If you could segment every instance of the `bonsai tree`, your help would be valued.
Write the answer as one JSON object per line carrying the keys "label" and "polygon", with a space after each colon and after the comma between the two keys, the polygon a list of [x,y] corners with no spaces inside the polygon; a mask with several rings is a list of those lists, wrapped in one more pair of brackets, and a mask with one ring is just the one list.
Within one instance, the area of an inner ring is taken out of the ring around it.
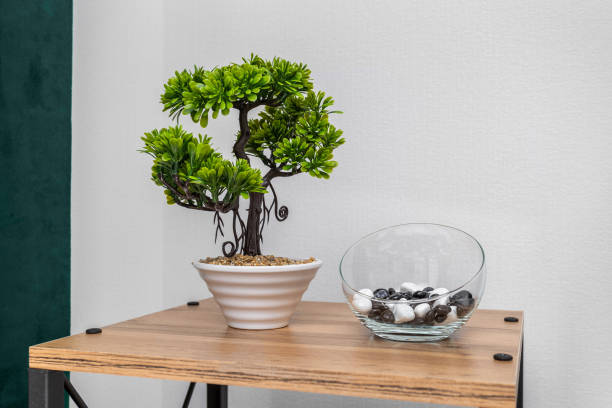
{"label": "bonsai tree", "polygon": [[[273,179],[306,173],[317,178],[327,179],[337,162],[333,161],[333,151],[344,142],[341,131],[329,123],[329,115],[341,112],[329,110],[334,100],[321,92],[314,92],[309,70],[306,65],[275,58],[271,61],[252,55],[240,64],[234,63],[207,71],[200,67],[176,73],[165,85],[161,99],[164,109],[178,123],[174,126],[145,133],[143,152],[153,156],[152,180],[164,189],[168,204],[174,204],[191,209],[214,212],[215,238],[224,234],[221,215],[232,211],[233,217],[232,227],[234,239],[223,243],[222,249],[225,256],[232,256],[239,251],[246,255],[261,255],[262,230],[273,214],[280,222],[288,217],[288,209],[284,206],[279,207],[276,193],[272,185]],[[228,115],[232,108],[238,111],[239,128],[233,146],[234,162],[224,159],[211,145],[210,137],[190,134],[178,124],[180,115],[187,115],[205,129],[210,116]],[[247,218],[245,223],[239,211],[241,197],[249,200]],[[265,174],[251,166],[251,158],[258,158],[266,169]],[[249,111],[264,106],[255,119],[249,119]],[[272,201],[266,204],[265,195],[272,192]]]}

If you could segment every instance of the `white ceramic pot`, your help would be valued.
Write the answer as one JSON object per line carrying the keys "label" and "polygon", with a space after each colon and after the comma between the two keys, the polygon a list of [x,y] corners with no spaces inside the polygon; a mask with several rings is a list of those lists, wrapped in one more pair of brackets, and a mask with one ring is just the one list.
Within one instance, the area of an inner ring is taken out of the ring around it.
{"label": "white ceramic pot", "polygon": [[233,266],[209,264],[198,262],[192,262],[222,310],[228,325],[235,328],[256,330],[280,328],[288,325],[290,319],[309,284],[322,264],[320,259],[310,263],[278,266]]}

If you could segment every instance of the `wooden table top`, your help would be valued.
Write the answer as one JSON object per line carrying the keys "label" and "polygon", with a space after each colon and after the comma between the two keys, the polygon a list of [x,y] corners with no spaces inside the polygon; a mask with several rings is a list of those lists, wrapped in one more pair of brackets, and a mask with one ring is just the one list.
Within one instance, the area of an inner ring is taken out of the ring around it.
{"label": "wooden table top", "polygon": [[[30,367],[50,370],[75,371],[289,390],[353,396],[482,407],[514,407],[516,397],[523,326],[523,313],[514,311],[477,310],[467,325],[448,339],[437,343],[406,343],[383,340],[373,336],[352,314],[345,303],[302,302],[288,327],[260,332],[228,328],[216,303],[209,298],[196,306],[182,306],[104,327],[101,334],[78,334],[30,347]],[[509,353],[515,357],[511,362],[494,361],[493,353]],[[519,323],[504,322],[505,315],[519,317]]]}

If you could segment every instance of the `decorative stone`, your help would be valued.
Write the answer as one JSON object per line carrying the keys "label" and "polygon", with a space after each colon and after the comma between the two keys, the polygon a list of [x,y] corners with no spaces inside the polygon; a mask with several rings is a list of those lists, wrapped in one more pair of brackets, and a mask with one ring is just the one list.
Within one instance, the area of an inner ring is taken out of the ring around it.
{"label": "decorative stone", "polygon": [[452,308],[446,305],[438,305],[433,307],[433,309],[437,316],[438,315],[446,315],[450,313]]}
{"label": "decorative stone", "polygon": [[[444,295],[450,292],[445,288],[437,288],[430,292],[430,298],[436,296]],[[434,301],[434,306],[441,305],[447,305],[449,302],[449,297],[447,296],[443,296]]]}
{"label": "decorative stone", "polygon": [[374,320],[379,320],[380,316],[381,315],[383,310],[379,309],[374,309],[374,308],[368,313],[368,317]]}
{"label": "decorative stone", "polygon": [[384,311],[389,310],[385,303],[384,303],[380,301],[372,300],[372,309],[367,316],[377,321],[381,321],[381,316]]}
{"label": "decorative stone", "polygon": [[425,315],[423,319],[426,324],[432,324],[435,318],[435,313],[432,309],[425,314]]}
{"label": "decorative stone", "polygon": [[449,297],[448,296],[444,296],[434,301],[433,305],[435,306],[442,305],[448,305],[449,301]]}
{"label": "decorative stone", "polygon": [[428,292],[422,291],[417,291],[412,294],[412,296],[413,298],[418,299],[423,299],[428,297],[429,296]]}
{"label": "decorative stone", "polygon": [[386,307],[390,309],[390,310],[394,312],[397,305],[401,303],[404,304],[404,303],[407,304],[408,302],[408,300],[404,299],[400,297],[401,298],[396,299],[392,299],[395,301],[393,302],[386,303]]}
{"label": "decorative stone", "polygon": [[472,298],[462,298],[458,299],[454,298],[456,299],[451,299],[451,305],[457,306],[457,313],[459,317],[462,317],[469,313],[473,308],[476,301]]}
{"label": "decorative stone", "polygon": [[439,324],[443,323],[446,320],[447,316],[448,315],[442,314],[436,314],[434,318],[435,322]]}
{"label": "decorative stone", "polygon": [[374,297],[373,291],[372,290],[368,288],[365,288],[358,291],[358,292],[365,295],[370,297]]}
{"label": "decorative stone", "polygon": [[434,314],[434,319],[436,323],[441,323],[445,321],[447,317],[447,315],[451,312],[452,308],[446,305],[437,305],[431,310]]}
{"label": "decorative stone", "polygon": [[372,304],[371,300],[365,297],[360,294],[355,294],[352,303],[355,309],[359,312],[363,314],[368,314],[372,309]]}
{"label": "decorative stone", "polygon": [[395,323],[400,324],[409,322],[415,320],[415,313],[411,306],[407,302],[403,302],[397,304],[394,309]]}
{"label": "decorative stone", "polygon": [[393,312],[391,310],[387,309],[382,313],[380,317],[383,322],[386,323],[392,323],[396,320],[395,319]]}
{"label": "decorative stone", "polygon": [[400,291],[406,292],[413,293],[421,289],[421,287],[411,282],[405,282],[400,285]]}
{"label": "decorative stone", "polygon": [[456,302],[456,301],[460,301],[462,299],[473,299],[473,297],[471,293],[469,291],[465,290],[461,290],[454,295],[452,296],[451,301]]}
{"label": "decorative stone", "polygon": [[[353,295],[352,304],[354,310],[378,322],[387,323],[419,325],[446,325],[455,322],[470,313],[475,308],[476,300],[468,290],[461,290],[451,295],[450,291],[443,287],[434,288],[425,284],[417,284],[410,282],[404,282],[397,288],[379,288],[373,291],[368,288],[362,289]],[[504,318],[508,322],[517,322],[516,318],[511,316]],[[417,302],[421,303],[412,303],[408,301]]]}
{"label": "decorative stone", "polygon": [[412,293],[410,292],[399,292],[401,295],[403,299],[407,299],[408,300],[412,299]]}
{"label": "decorative stone", "polygon": [[421,303],[414,307],[415,316],[422,319],[426,317],[425,316],[431,309],[430,305],[427,303]]}
{"label": "decorative stone", "polygon": [[457,307],[455,306],[450,306],[451,310],[446,317],[446,319],[445,323],[448,324],[454,322],[458,320],[457,309]]}
{"label": "decorative stone", "polygon": [[378,288],[380,289],[375,290],[373,294],[374,296],[375,297],[379,299],[384,299],[388,298],[389,294],[389,293],[386,289],[382,288]]}

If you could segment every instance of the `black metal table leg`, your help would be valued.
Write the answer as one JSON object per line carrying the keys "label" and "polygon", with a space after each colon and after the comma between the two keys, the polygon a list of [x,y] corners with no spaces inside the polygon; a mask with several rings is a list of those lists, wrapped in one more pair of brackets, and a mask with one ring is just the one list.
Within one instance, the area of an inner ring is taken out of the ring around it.
{"label": "black metal table leg", "polygon": [[194,389],[196,384],[193,382],[191,382],[188,387],[188,390],[183,403],[182,408],[188,408],[193,394]]}
{"label": "black metal table leg", "polygon": [[521,358],[519,368],[519,376],[518,385],[517,398],[516,407],[519,408],[523,408],[523,372],[524,350],[524,342],[522,338],[521,345]]}
{"label": "black metal table leg", "polygon": [[227,385],[207,384],[207,408],[228,408],[228,389]]}
{"label": "black metal table leg", "polygon": [[69,380],[67,379],[69,378],[64,377],[64,388],[65,390],[73,401],[74,401],[78,408],[88,408],[88,406]]}
{"label": "black metal table leg", "polygon": [[64,408],[64,373],[60,371],[55,371],[29,368],[29,408]]}

